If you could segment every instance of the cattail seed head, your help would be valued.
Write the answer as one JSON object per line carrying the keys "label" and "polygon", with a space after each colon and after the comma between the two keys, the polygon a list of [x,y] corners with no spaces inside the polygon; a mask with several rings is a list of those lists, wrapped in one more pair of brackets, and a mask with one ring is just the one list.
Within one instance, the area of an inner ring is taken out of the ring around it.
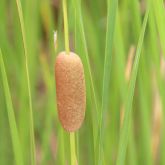
{"label": "cattail seed head", "polygon": [[85,116],[86,100],[86,94],[85,83],[83,66],[81,60],[78,55],[72,52],[69,53],[69,55],[65,52],[60,52],[56,59],[55,68],[56,87],[57,97],[57,103],[58,115],[61,123],[64,129],[69,132],[73,132],[79,129],[81,126],[83,122]]}

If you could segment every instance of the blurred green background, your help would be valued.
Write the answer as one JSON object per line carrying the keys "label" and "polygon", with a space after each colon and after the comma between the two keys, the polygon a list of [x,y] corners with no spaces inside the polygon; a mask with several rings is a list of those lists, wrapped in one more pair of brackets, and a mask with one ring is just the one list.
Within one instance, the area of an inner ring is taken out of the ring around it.
{"label": "blurred green background", "polygon": [[[84,65],[86,81],[87,98],[86,113],[85,121],[79,131],[76,132],[76,158],[79,165],[85,165],[102,164],[106,165],[117,164],[143,164],[147,165],[154,164],[165,164],[165,140],[164,142],[165,134],[164,114],[165,106],[165,61],[164,57],[165,53],[165,9],[163,0],[74,0],[67,0],[70,48],[80,56]],[[0,46],[7,76],[15,118],[15,120],[8,117],[8,112],[13,110],[6,105],[10,105],[10,97],[6,97],[5,77],[3,75],[2,57],[0,64],[0,103],[0,165],[22,164],[15,161],[15,156],[17,151],[13,148],[12,134],[12,129],[9,123],[16,121],[16,129],[18,133],[22,156],[18,154],[23,160],[24,164],[32,164],[30,156],[31,151],[30,138],[30,130],[32,123],[30,119],[29,96],[26,64],[28,64],[33,115],[35,142],[36,164],[56,165],[70,164],[70,152],[69,133],[65,132],[60,124],[56,108],[56,95],[54,73],[54,63],[58,52],[65,50],[64,39],[64,26],[62,4],[62,0],[21,0],[26,44],[26,48],[24,48],[20,20],[20,16],[16,0],[0,0]],[[54,31],[57,31],[57,40],[54,44]],[[27,62],[25,52],[27,48]]]}

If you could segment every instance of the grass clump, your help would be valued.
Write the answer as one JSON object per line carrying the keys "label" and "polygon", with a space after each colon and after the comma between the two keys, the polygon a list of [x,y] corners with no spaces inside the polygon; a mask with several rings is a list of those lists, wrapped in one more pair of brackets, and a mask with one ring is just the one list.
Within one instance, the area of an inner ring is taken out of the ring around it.
{"label": "grass clump", "polygon": [[[163,0],[140,0],[128,1],[108,0],[104,1],[96,0],[84,0],[42,1],[38,0],[12,1],[0,0],[0,46],[1,50],[0,57],[0,111],[2,122],[0,121],[1,139],[6,141],[1,143],[0,164],[43,164],[112,164],[164,164],[165,160],[164,156],[165,146],[164,116],[165,98],[164,86],[165,76],[164,42],[165,38],[164,5]],[[63,52],[62,61],[58,61],[58,66],[63,64],[68,66],[58,70],[58,78],[54,79],[54,61],[59,59],[58,52]],[[57,31],[56,39],[54,45],[53,31]],[[4,132],[10,132],[9,138]],[[12,141],[12,149],[8,149]],[[60,117],[61,127],[58,117],[58,112]],[[9,127],[4,124],[9,122]]]}

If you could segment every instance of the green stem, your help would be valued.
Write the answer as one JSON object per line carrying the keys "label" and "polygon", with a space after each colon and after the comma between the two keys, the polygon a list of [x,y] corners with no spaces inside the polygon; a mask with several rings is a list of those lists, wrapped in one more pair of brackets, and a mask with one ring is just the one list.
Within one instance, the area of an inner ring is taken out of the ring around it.
{"label": "green stem", "polygon": [[63,0],[63,12],[64,26],[64,30],[65,42],[65,46],[66,52],[68,55],[70,51],[69,44],[69,38],[68,29],[68,25],[67,10],[67,5],[66,0]]}
{"label": "green stem", "polygon": [[76,165],[77,164],[76,161],[77,163],[76,158],[75,143],[75,133],[73,132],[74,133],[70,133],[70,143],[71,157],[71,165]]}

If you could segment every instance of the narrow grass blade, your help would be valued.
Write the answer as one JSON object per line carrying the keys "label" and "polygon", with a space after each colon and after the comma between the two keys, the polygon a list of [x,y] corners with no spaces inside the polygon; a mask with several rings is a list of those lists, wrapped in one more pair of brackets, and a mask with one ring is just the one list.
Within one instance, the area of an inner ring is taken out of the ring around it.
{"label": "narrow grass blade", "polygon": [[159,34],[161,46],[163,51],[164,57],[165,55],[165,47],[164,42],[165,44],[165,29],[164,31],[165,27],[165,9],[163,0],[155,0],[157,1],[151,0],[153,9],[154,10],[154,14],[156,19],[156,22]]}
{"label": "narrow grass blade", "polygon": [[130,124],[131,114],[133,98],[135,87],[136,80],[138,69],[141,52],[142,48],[145,31],[148,18],[149,12],[149,8],[146,12],[145,17],[143,23],[142,30],[139,39],[137,47],[137,49],[134,63],[131,77],[129,86],[128,93],[126,98],[125,107],[125,112],[123,126],[121,130],[119,142],[118,155],[117,160],[117,164],[119,165],[124,164],[126,152],[127,145],[128,141],[129,133]]}
{"label": "narrow grass blade", "polygon": [[102,133],[103,135],[103,129],[104,125],[103,120],[105,116],[107,108],[108,108],[109,96],[110,96],[109,92],[110,76],[110,72],[112,57],[113,41],[115,24],[117,12],[118,4],[118,0],[112,0],[114,1],[108,0],[108,9],[107,24],[106,41],[105,53],[104,66],[103,84],[102,95],[102,105],[99,122],[99,132],[98,136],[99,142],[98,151],[99,153],[98,158],[98,162],[99,164],[102,160],[102,156],[103,140]]}
{"label": "narrow grass blade", "polygon": [[25,59],[26,75],[27,80],[27,84],[29,99],[29,118],[30,130],[30,134],[31,156],[31,164],[34,165],[36,164],[35,147],[35,142],[34,131],[33,116],[32,105],[31,90],[29,74],[28,59],[28,55],[26,41],[25,31],[24,22],[23,16],[21,3],[20,0],[16,0],[17,8],[19,16],[20,23],[22,35],[24,51]]}
{"label": "narrow grass blade", "polygon": [[2,78],[4,89],[5,96],[6,102],[7,110],[9,121],[10,128],[12,141],[13,147],[16,163],[18,165],[23,164],[21,165],[25,164],[23,162],[23,158],[20,142],[19,138],[18,131],[15,118],[14,111],[13,107],[12,102],[11,96],[9,88],[8,81],[5,69],[5,67],[2,54],[1,49],[0,47],[0,69],[2,74]]}

